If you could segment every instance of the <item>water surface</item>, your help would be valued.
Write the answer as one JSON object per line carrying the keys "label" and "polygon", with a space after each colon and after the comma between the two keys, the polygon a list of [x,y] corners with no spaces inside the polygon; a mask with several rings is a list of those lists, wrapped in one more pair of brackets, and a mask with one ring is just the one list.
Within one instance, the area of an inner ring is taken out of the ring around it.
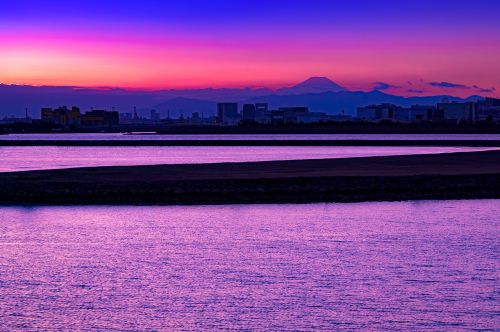
{"label": "water surface", "polygon": [[4,172],[82,167],[113,166],[151,165],[158,164],[197,164],[204,163],[237,162],[314,159],[360,157],[402,155],[490,150],[493,148],[443,147],[332,147],[292,147],[288,146],[276,147],[271,146],[245,147],[224,146],[218,147],[197,147],[193,146],[185,147],[132,147],[106,147],[102,146],[76,147],[37,146],[17,146],[13,147],[0,147],[0,172]]}
{"label": "water surface", "polygon": [[167,135],[143,134],[131,135],[120,133],[55,133],[53,134],[20,134],[0,135],[0,140],[246,140],[250,139],[255,140],[500,140],[500,134],[235,134],[183,135]]}
{"label": "water surface", "polygon": [[497,330],[500,326],[499,296],[500,292],[500,200],[478,200],[474,201],[441,201],[341,204],[163,207],[0,207],[0,329],[7,331],[22,330],[210,330],[381,330]]}

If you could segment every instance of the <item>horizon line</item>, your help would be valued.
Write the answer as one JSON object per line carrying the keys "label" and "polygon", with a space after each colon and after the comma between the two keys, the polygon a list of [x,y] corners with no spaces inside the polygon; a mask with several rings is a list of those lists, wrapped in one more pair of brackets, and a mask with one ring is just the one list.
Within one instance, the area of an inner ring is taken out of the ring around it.
{"label": "horizon line", "polygon": [[[262,90],[268,90],[272,93],[278,92],[283,89],[292,88],[305,81],[302,81],[293,85],[288,85],[274,88],[263,86],[215,86],[197,87],[157,88],[135,87],[113,86],[77,85],[51,85],[21,84],[0,82],[0,86],[30,87],[37,88],[65,88],[74,89],[75,91],[82,90],[109,91],[118,90],[128,92],[140,92],[157,93],[171,91],[189,91],[212,90],[232,89],[237,90],[251,90],[255,91]],[[466,99],[473,97],[478,97],[487,98],[489,97],[478,93],[472,93],[466,97],[459,97],[455,95],[446,93],[433,93],[429,91],[417,95],[411,94],[408,95],[395,93],[389,93],[380,89],[373,88],[371,89],[361,89],[363,88],[351,89],[345,88],[341,85],[343,90],[339,91],[330,91],[310,92],[298,93],[301,94],[313,94],[330,93],[353,92],[364,92],[362,93],[378,92],[383,94],[407,98],[411,98],[440,97],[438,96]],[[495,94],[493,98],[500,98],[500,95]],[[196,98],[187,98],[190,99],[198,99]]]}

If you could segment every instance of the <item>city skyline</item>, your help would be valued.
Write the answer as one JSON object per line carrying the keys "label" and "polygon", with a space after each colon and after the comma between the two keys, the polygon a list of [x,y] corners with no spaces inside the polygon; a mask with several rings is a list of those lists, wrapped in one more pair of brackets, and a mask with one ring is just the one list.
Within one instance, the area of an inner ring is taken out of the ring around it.
{"label": "city skyline", "polygon": [[0,6],[0,41],[4,50],[0,55],[0,82],[5,84],[96,87],[115,87],[152,90],[173,89],[264,87],[275,89],[290,86],[310,76],[327,76],[349,90],[369,91],[374,89],[401,96],[439,95],[445,94],[466,97],[471,95],[498,96],[500,71],[497,60],[500,56],[500,25],[495,18],[500,4],[492,1],[442,1],[438,4],[428,1],[401,3],[390,0],[375,4],[366,0],[341,5],[334,1],[317,1],[311,4],[275,1],[271,4],[261,1],[224,3],[220,1],[197,1],[188,3],[148,1],[144,2],[90,1],[83,3],[38,2],[25,0]]}

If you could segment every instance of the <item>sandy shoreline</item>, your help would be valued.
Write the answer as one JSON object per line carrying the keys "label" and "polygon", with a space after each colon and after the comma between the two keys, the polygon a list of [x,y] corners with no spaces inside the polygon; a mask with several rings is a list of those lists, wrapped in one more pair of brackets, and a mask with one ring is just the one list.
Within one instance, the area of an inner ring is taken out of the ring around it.
{"label": "sandy shoreline", "polygon": [[500,150],[493,151],[423,155],[334,159],[188,165],[165,165],[85,168],[7,173],[0,173],[0,205],[40,204],[56,205],[61,204],[200,204],[268,203],[331,202],[351,202],[377,200],[446,199],[500,198]]}

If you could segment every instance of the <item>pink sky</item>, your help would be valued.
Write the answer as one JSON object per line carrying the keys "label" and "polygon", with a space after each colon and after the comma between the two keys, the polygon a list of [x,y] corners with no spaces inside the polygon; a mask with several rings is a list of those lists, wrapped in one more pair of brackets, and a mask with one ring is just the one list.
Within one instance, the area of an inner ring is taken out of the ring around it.
{"label": "pink sky", "polygon": [[[457,30],[456,36],[443,28],[433,31],[424,25],[404,27],[404,34],[395,28],[373,29],[367,27],[350,29],[339,32],[322,28],[319,24],[312,29],[289,31],[283,27],[265,31],[263,27],[254,33],[241,27],[227,28],[188,29],[183,25],[162,25],[157,22],[128,25],[120,20],[109,26],[101,20],[95,20],[94,25],[75,20],[74,25],[64,22],[57,26],[41,22],[29,24],[15,23],[10,28],[0,27],[0,82],[8,84],[98,86],[146,89],[222,87],[264,87],[275,88],[292,85],[311,76],[326,76],[351,90],[371,90],[379,81],[387,84],[385,92],[401,95],[450,94],[461,96],[479,95],[497,96],[500,88],[500,38],[492,31],[474,28]],[[448,82],[448,87],[432,86],[430,82]]]}

